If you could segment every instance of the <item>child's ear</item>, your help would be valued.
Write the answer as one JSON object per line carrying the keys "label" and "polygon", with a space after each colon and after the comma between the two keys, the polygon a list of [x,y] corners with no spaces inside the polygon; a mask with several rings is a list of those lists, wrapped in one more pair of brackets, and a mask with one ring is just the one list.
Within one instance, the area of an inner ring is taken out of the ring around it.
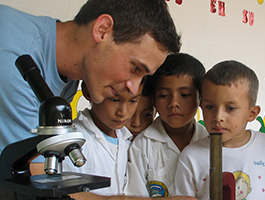
{"label": "child's ear", "polygon": [[254,106],[250,108],[250,115],[249,113],[248,121],[251,122],[256,119],[256,118],[260,112],[261,109],[260,106]]}
{"label": "child's ear", "polygon": [[90,96],[86,85],[84,81],[83,81],[81,85],[83,95],[89,102],[90,100]]}

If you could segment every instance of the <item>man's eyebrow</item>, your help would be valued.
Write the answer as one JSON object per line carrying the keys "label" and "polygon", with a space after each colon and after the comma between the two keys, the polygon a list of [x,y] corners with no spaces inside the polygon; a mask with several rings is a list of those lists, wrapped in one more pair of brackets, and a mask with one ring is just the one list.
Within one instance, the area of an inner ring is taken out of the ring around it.
{"label": "man's eyebrow", "polygon": [[145,63],[140,62],[140,64],[144,69],[147,73],[150,73],[150,71]]}

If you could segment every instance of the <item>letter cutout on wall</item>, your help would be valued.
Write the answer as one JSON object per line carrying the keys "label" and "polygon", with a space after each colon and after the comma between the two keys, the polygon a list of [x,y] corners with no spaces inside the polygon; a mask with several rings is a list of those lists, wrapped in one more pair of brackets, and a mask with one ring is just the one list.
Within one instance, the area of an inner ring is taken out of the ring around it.
{"label": "letter cutout on wall", "polygon": [[254,25],[254,12],[247,11],[245,8],[243,11],[243,17],[242,22],[244,23],[248,23],[249,21],[249,25],[252,26]]}

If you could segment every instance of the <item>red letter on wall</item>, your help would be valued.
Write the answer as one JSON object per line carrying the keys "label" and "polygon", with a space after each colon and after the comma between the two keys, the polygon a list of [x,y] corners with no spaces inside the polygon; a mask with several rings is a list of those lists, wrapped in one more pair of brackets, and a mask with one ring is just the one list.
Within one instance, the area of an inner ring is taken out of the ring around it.
{"label": "red letter on wall", "polygon": [[221,16],[225,16],[225,2],[219,1],[218,0],[219,8],[219,15]]}
{"label": "red letter on wall", "polygon": [[253,26],[254,24],[254,12],[249,12],[249,22],[250,26]]}
{"label": "red letter on wall", "polygon": [[245,8],[243,11],[243,17],[242,21],[243,23],[247,23],[248,21],[248,16],[247,18],[248,12]]}
{"label": "red letter on wall", "polygon": [[216,11],[216,0],[211,0],[210,7],[210,12],[215,13]]}
{"label": "red letter on wall", "polygon": [[176,3],[180,5],[182,4],[182,0],[176,0]]}

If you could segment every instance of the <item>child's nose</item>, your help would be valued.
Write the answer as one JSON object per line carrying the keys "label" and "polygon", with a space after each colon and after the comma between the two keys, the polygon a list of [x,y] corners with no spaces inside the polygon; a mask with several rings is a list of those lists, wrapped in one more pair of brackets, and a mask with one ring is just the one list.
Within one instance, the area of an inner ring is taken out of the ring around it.
{"label": "child's nose", "polygon": [[218,109],[215,114],[214,120],[218,122],[223,121],[224,116],[222,115],[224,115],[222,110],[220,109]]}
{"label": "child's nose", "polygon": [[141,127],[141,121],[139,116],[134,116],[132,119],[132,125],[131,123],[132,127],[138,128]]}
{"label": "child's nose", "polygon": [[176,96],[172,96],[171,100],[169,105],[171,109],[172,108],[176,107],[180,108],[180,104],[177,97]]}
{"label": "child's nose", "polygon": [[127,106],[122,104],[121,104],[118,109],[116,113],[118,116],[123,117],[127,115],[128,111]]}

